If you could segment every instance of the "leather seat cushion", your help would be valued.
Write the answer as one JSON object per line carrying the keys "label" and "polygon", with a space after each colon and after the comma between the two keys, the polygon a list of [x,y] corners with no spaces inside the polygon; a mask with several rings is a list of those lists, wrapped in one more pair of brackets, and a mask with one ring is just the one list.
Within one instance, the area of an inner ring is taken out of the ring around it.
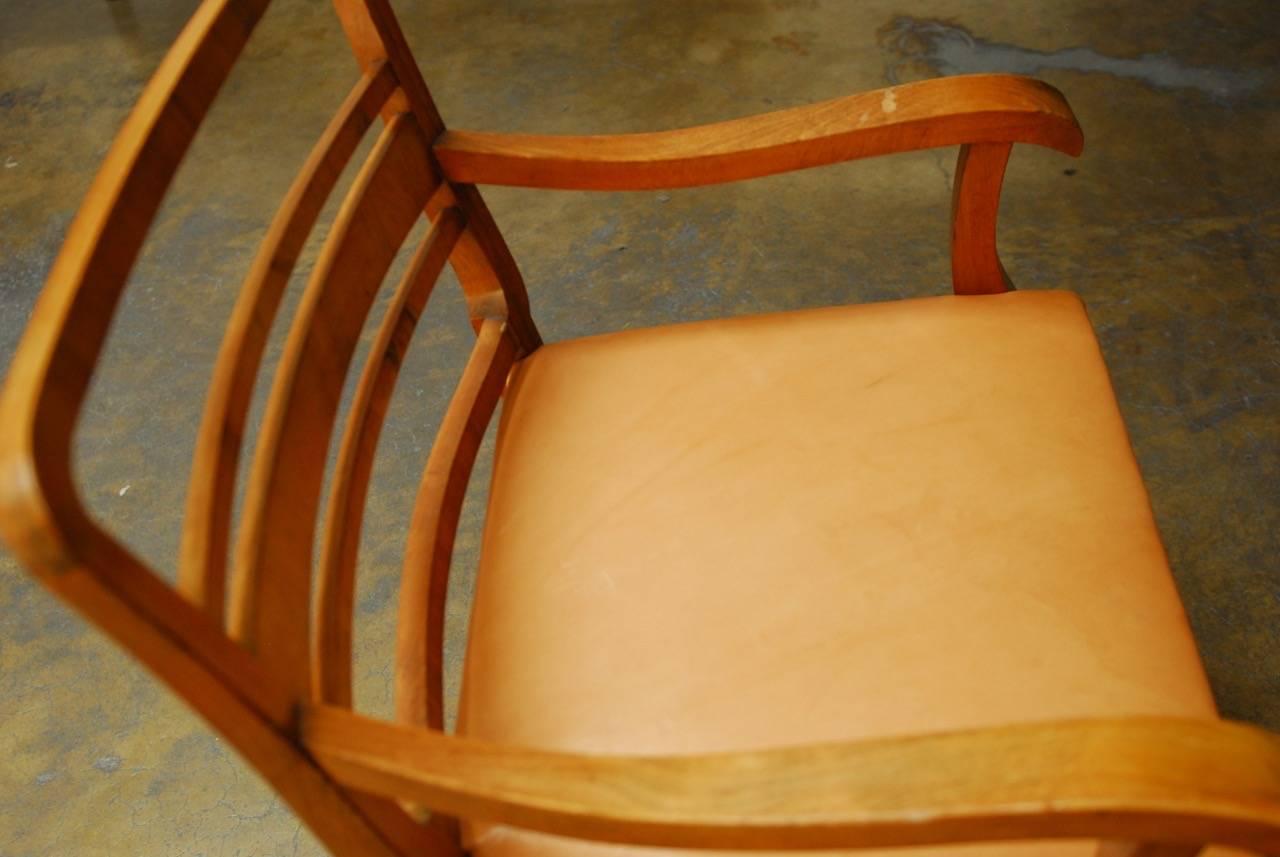
{"label": "leather seat cushion", "polygon": [[[692,753],[887,736],[1057,718],[1134,715],[1217,716],[1095,337],[1080,299],[1066,292],[1029,291],[978,297],[940,297],[686,324],[598,336],[545,346],[515,367],[503,405],[463,686],[458,730],[470,736],[521,745],[596,753]],[[623,849],[492,827],[472,830],[477,857],[594,857]],[[931,853],[1092,854],[1092,844],[1029,845],[939,849]]]}

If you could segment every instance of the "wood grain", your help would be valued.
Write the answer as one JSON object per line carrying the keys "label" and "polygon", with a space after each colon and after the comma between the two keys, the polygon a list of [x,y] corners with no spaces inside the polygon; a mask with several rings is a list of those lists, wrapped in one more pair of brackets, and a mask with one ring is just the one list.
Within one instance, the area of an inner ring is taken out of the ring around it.
{"label": "wood grain", "polygon": [[455,536],[470,474],[487,426],[503,391],[507,375],[516,358],[516,345],[503,322],[486,319],[480,330],[476,344],[440,427],[420,483],[411,522],[400,589],[395,672],[395,708],[398,721],[443,728],[443,661],[444,609]]}
{"label": "wood grain", "polygon": [[485,319],[505,319],[523,357],[540,347],[542,340],[532,317],[527,292],[522,275],[480,193],[473,185],[449,185],[454,200],[468,215],[468,227],[450,261],[465,294],[473,325],[477,330]]}
{"label": "wood grain", "polygon": [[1097,853],[1097,857],[1196,857],[1205,847],[1201,844],[1140,843],[1121,841],[1107,841],[1100,844]]}
{"label": "wood grain", "polygon": [[[394,800],[418,801],[440,812],[588,839],[690,848],[813,849],[902,846],[1013,839],[1101,838],[1101,857],[1192,857],[1208,842],[1280,854],[1280,737],[1241,724],[1149,718],[1019,725],[981,731],[705,756],[630,758],[588,756],[495,746],[442,734],[441,652],[444,598],[457,521],[476,454],[513,362],[540,345],[520,274],[474,182],[603,189],[692,186],[931,146],[962,144],[953,209],[953,273],[959,294],[1001,291],[1007,284],[994,247],[998,195],[1011,143],[1028,142],[1077,154],[1083,138],[1059,93],[1027,79],[998,75],[928,81],[702,128],[622,137],[560,138],[446,132],[386,0],[336,0],[364,76],[308,159],[262,245],[224,342],[199,439],[178,593],[94,522],[84,509],[70,471],[74,426],[127,276],[178,164],[267,0],[205,0],[157,71],[120,133],[72,226],[11,366],[0,402],[0,533],[43,584],[128,649],[236,747],[336,854],[391,856],[460,854],[448,822],[417,825]],[[447,254],[461,278],[478,339],[424,472],[411,528],[398,623],[396,682],[398,725],[368,720],[340,707],[308,704],[313,669],[318,699],[350,705],[350,608],[355,551],[371,459],[402,353]],[[376,112],[388,123],[347,197],[291,327],[251,476],[229,620],[241,647],[220,627],[231,492],[247,402],[282,288],[325,198]],[[360,380],[331,500],[313,656],[309,651],[311,550],[327,448],[355,340],[392,258],[424,208],[437,222],[399,287]]]}
{"label": "wood grain", "polygon": [[960,146],[952,197],[951,236],[952,278],[954,294],[991,294],[1005,292],[1013,287],[997,254],[997,219],[1002,181],[1011,149],[1011,143],[979,143]]}
{"label": "wood grain", "polygon": [[351,707],[352,627],[356,564],[365,502],[378,439],[401,366],[421,314],[464,224],[456,207],[442,211],[421,244],[392,297],[367,358],[351,404],[330,491],[318,585],[315,636],[311,650],[314,696],[322,702]]}
{"label": "wood grain", "polygon": [[[122,591],[106,584],[87,570],[76,569],[45,581],[50,588],[132,653],[237,749],[258,771],[333,853],[382,857],[407,857],[408,853],[375,828],[339,786],[315,766],[311,758],[289,738],[288,734],[250,707],[225,679],[191,654],[185,643],[156,625],[146,614],[136,611]],[[166,589],[174,603],[194,612],[174,591]]]}
{"label": "wood grain", "polygon": [[318,141],[289,190],[268,231],[241,290],[222,341],[195,446],[180,553],[178,589],[219,624],[224,621],[227,555],[236,477],[245,423],[265,344],[284,291],[308,235],[343,170],[366,131],[395,88],[394,77],[385,62],[373,65],[352,91]]}
{"label": "wood grain", "polygon": [[553,136],[449,130],[432,147],[450,182],[584,190],[632,190],[687,187],[734,181],[877,155],[970,143],[1031,143],[1078,155],[1084,139],[1069,106],[1058,91],[1039,81],[1017,76],[992,74],[950,77],[906,84],[796,108],[680,130],[608,136]]}
{"label": "wood grain", "polygon": [[2,407],[5,417],[0,435],[0,482],[3,486],[1,524],[10,543],[36,573],[51,575],[79,566],[82,559],[69,543],[86,521],[70,472],[72,434],[92,372],[129,273],[164,194],[203,117],[265,7],[266,0],[204,2],[166,56],[121,129],[72,224],[9,369]]}
{"label": "wood grain", "polygon": [[442,812],[577,838],[669,847],[759,850],[888,847],[1025,839],[1126,839],[1181,845],[1208,841],[1269,853],[1280,851],[1280,738],[1254,727],[1218,721],[1145,718],[1012,725],[987,730],[717,755],[633,758],[577,755],[485,744],[424,729],[369,720],[341,709],[312,708],[303,716],[302,741],[338,780],[372,792],[411,798]]}
{"label": "wood grain", "polygon": [[[452,188],[455,197],[447,204],[459,206],[466,218],[467,227],[450,260],[466,296],[475,329],[487,318],[502,318],[507,321],[522,354],[530,353],[542,344],[531,314],[526,287],[516,262],[480,194],[474,187],[458,184]],[[393,67],[404,91],[408,106],[429,138],[434,141],[444,130],[444,125],[392,10],[387,0],[335,0],[335,5],[359,62],[365,67],[383,59]]]}
{"label": "wood grain", "polygon": [[[71,444],[83,399],[128,275],[174,174],[213,99],[266,6],[266,0],[205,0],[160,64],[114,142],[72,224],[11,365],[0,403],[0,535],[43,584],[123,646],[224,735],[335,853],[403,857],[423,845],[449,851],[402,827],[385,834],[293,742],[294,700],[246,651],[232,642],[210,617],[182,598],[87,516],[71,474]],[[370,799],[369,806],[389,807],[388,801]]]}
{"label": "wood grain", "polygon": [[365,74],[382,62],[394,69],[404,97],[393,102],[384,117],[389,120],[399,113],[412,112],[426,137],[433,141],[444,129],[444,124],[419,70],[416,62],[388,0],[334,0],[334,7],[356,59]]}
{"label": "wood grain", "polygon": [[[168,185],[202,119],[266,4],[224,0],[203,4],[160,65],[118,135],[71,226],[10,367],[0,405],[0,533],[31,571],[52,587],[63,574],[87,578],[59,589],[99,600],[117,598],[121,606],[107,615],[148,622],[185,656],[200,662],[269,722],[282,723],[291,718],[291,702],[248,657],[92,521],[84,509],[71,472],[73,432],[91,375],[131,268]],[[134,631],[130,628],[104,626],[115,637]]]}
{"label": "wood grain", "polygon": [[230,618],[233,637],[253,651],[296,699],[309,698],[309,627],[313,539],[329,442],[346,373],[363,323],[387,269],[439,181],[429,163],[425,140],[411,114],[402,114],[386,126],[344,202],[293,320],[268,403],[245,501],[244,524],[238,538]]}

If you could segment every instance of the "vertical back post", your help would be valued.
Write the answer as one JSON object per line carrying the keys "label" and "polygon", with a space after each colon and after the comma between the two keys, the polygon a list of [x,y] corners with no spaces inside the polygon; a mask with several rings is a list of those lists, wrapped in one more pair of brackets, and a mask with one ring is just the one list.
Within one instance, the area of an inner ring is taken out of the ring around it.
{"label": "vertical back post", "polygon": [[[521,355],[528,354],[541,345],[541,338],[532,319],[527,292],[522,276],[481,195],[473,185],[451,184],[454,199],[440,199],[441,208],[456,205],[465,217],[467,225],[449,260],[466,295],[474,327],[478,331],[484,319],[494,318],[506,321]],[[408,107],[432,142],[444,131],[444,124],[390,6],[387,0],[333,0],[356,58],[364,68],[383,59],[392,66],[406,98]],[[428,215],[434,218],[439,211],[428,209]]]}

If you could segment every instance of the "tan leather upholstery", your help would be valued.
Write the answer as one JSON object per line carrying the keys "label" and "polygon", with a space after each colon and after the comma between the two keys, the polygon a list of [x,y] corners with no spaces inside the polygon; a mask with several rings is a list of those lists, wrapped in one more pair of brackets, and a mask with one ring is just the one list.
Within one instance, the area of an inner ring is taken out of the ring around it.
{"label": "tan leather upholstery", "polygon": [[[1138,714],[1216,716],[1094,335],[1079,299],[1064,292],[1016,292],[997,296],[932,298],[629,331],[546,346],[516,367],[505,400],[474,610],[459,729],[468,735],[516,744],[602,753],[689,753],[925,732],[1039,719]],[[589,857],[625,850],[500,829],[474,830],[478,857]],[[947,854],[1092,854],[1092,844],[1030,845],[942,849]]]}

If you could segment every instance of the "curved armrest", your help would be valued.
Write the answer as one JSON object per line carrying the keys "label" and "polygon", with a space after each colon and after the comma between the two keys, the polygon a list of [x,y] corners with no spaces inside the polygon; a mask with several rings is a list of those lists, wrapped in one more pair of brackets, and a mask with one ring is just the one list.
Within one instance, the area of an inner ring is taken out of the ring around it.
{"label": "curved armrest", "polygon": [[1075,156],[1083,149],[1082,131],[1064,97],[1051,86],[1027,77],[991,74],[932,79],[756,116],[674,131],[606,136],[547,136],[446,130],[432,146],[442,171],[451,182],[578,190],[636,190],[686,187],[727,182],[873,156],[960,144],[952,208],[952,279],[956,294],[998,293],[1010,287],[997,253],[995,229],[1001,183],[1011,145],[1018,142],[1045,146]]}
{"label": "curved armrest", "polygon": [[1033,143],[1078,156],[1083,146],[1082,132],[1064,97],[1053,86],[1022,76],[990,74],[931,79],[804,106],[680,130],[607,136],[553,136],[446,130],[433,147],[445,176],[454,182],[562,189],[631,190],[686,187],[727,182],[872,156],[934,147],[979,143]]}
{"label": "curved armrest", "polygon": [[315,707],[304,713],[301,737],[306,748],[336,780],[361,791],[417,801],[448,814],[585,839],[684,848],[745,849],[823,849],[902,846],[1019,839],[1093,838],[1192,845],[1212,842],[1280,854],[1280,737],[1253,727],[1228,722],[1148,718],[1026,724],[974,731],[760,751],[679,757],[603,757],[506,747],[368,719],[342,709]]}

